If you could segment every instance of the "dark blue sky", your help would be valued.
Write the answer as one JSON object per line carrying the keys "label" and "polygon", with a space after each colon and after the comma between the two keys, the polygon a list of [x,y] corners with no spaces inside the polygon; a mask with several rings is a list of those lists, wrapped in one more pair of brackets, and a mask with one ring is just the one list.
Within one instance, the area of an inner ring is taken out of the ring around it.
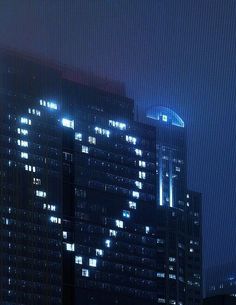
{"label": "dark blue sky", "polygon": [[135,99],[140,111],[151,105],[156,104],[172,107],[185,121],[188,137],[188,178],[190,188],[203,192],[204,265],[208,266],[236,258],[236,121],[235,90],[236,86],[235,63],[236,29],[236,2],[228,0],[80,0],[55,1],[37,0],[0,0],[0,45],[11,47],[75,67],[94,72],[102,76],[124,82],[127,87],[127,95]]}

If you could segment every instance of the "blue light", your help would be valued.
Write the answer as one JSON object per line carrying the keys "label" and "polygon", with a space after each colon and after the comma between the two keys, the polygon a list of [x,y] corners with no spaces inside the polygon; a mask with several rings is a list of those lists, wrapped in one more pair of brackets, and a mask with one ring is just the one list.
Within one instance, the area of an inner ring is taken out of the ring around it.
{"label": "blue light", "polygon": [[123,217],[128,218],[130,218],[130,211],[124,210],[123,211]]}
{"label": "blue light", "polygon": [[166,122],[168,121],[172,123],[170,124],[180,127],[184,128],[184,122],[179,115],[172,110],[166,107],[160,106],[154,106],[150,108],[149,108],[146,115],[149,118],[160,121]]}
{"label": "blue light", "polygon": [[64,118],[62,120],[62,125],[65,127],[74,129],[74,120],[71,120]]}

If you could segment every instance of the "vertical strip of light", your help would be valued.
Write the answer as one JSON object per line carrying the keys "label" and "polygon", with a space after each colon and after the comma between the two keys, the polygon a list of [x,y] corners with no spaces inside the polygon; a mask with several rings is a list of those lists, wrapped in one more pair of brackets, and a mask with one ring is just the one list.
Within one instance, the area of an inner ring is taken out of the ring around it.
{"label": "vertical strip of light", "polygon": [[162,178],[163,172],[163,168],[162,170],[163,165],[162,158],[162,154],[161,149],[163,148],[160,148],[159,153],[159,202],[160,206],[163,206],[163,176]]}
{"label": "vertical strip of light", "polygon": [[170,151],[169,158],[169,199],[170,207],[173,207],[173,170],[172,165],[173,167],[172,155],[172,151]]}

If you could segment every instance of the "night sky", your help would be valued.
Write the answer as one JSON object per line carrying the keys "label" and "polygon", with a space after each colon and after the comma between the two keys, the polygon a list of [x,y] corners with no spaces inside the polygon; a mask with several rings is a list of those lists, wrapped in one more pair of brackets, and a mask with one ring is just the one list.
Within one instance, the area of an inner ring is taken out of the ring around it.
{"label": "night sky", "polygon": [[235,63],[236,31],[236,1],[224,0],[76,0],[32,0],[0,0],[0,46],[13,48],[68,65],[96,73],[104,77],[125,82],[127,90],[127,95],[135,100],[141,115],[144,109],[153,104],[171,107],[185,120],[188,138],[188,183],[190,188],[203,193],[203,223],[204,241],[203,254],[205,267],[235,259],[236,248],[236,123],[235,89],[236,85]]}

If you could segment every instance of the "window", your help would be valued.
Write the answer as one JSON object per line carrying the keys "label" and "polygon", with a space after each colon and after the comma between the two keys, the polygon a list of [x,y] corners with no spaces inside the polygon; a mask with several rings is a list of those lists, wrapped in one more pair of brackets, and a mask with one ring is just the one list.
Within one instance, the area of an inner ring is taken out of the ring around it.
{"label": "window", "polygon": [[167,115],[162,115],[162,121],[167,122],[168,118]]}
{"label": "window", "polygon": [[57,217],[52,216],[51,215],[50,220],[52,223],[56,223],[61,224],[61,218],[57,218]]}
{"label": "window", "polygon": [[130,211],[124,210],[123,211],[123,217],[128,218],[130,218]]}
{"label": "window", "polygon": [[33,178],[33,184],[36,185],[41,185],[41,179],[37,178]]}
{"label": "window", "polygon": [[136,209],[136,202],[130,201],[129,202],[129,208],[134,209]]}
{"label": "window", "polygon": [[148,234],[150,231],[150,227],[148,226],[146,226],[145,229],[146,234]]}
{"label": "window", "polygon": [[141,160],[139,160],[138,165],[141,167],[145,168],[146,166],[146,162]]}
{"label": "window", "polygon": [[17,144],[20,146],[24,147],[28,147],[28,142],[26,141],[21,140],[17,140]]}
{"label": "window", "polygon": [[82,257],[80,256],[75,256],[75,263],[78,264],[82,265],[83,261]]}
{"label": "window", "polygon": [[82,145],[82,153],[84,153],[88,154],[89,152],[89,148],[86,146]]}
{"label": "window", "polygon": [[103,129],[99,127],[95,127],[95,132],[96,134],[105,135],[106,137],[110,137],[110,131],[106,129]]}
{"label": "window", "polygon": [[142,171],[139,171],[139,178],[142,179],[146,179],[146,173]]}
{"label": "window", "polygon": [[96,142],[96,138],[94,137],[89,136],[88,138],[88,142],[91,144],[94,144],[95,146]]}
{"label": "window", "polygon": [[17,128],[17,130],[18,134],[27,135],[28,135],[28,130],[19,128]]}
{"label": "window", "polygon": [[23,117],[21,117],[20,122],[23,124],[31,125],[31,120],[27,118]]}
{"label": "window", "polygon": [[123,228],[123,221],[119,220],[115,220],[117,221],[115,222],[117,227],[119,228]]}
{"label": "window", "polygon": [[74,244],[66,243],[66,250],[72,252],[76,251],[75,250]]}
{"label": "window", "polygon": [[65,127],[74,129],[74,120],[71,120],[64,118],[62,120],[62,125]]}
{"label": "window", "polygon": [[176,262],[176,258],[174,257],[169,257],[169,262]]}
{"label": "window", "polygon": [[139,192],[133,191],[132,194],[133,197],[138,199],[139,197]]}
{"label": "window", "polygon": [[176,275],[174,274],[169,274],[169,278],[172,279],[176,279]]}
{"label": "window", "polygon": [[21,152],[21,158],[28,159],[28,153],[24,152]]}
{"label": "window", "polygon": [[142,150],[136,148],[135,151],[136,155],[138,156],[142,156],[143,152],[142,154]]}
{"label": "window", "polygon": [[87,269],[82,269],[82,276],[85,277],[89,277],[89,270]]}
{"label": "window", "polygon": [[135,145],[137,141],[138,140],[134,137],[126,135],[125,139],[126,141],[127,142]]}
{"label": "window", "polygon": [[77,133],[76,131],[75,136],[75,140],[82,141],[82,134],[81,133]]}
{"label": "window", "polygon": [[63,231],[63,239],[67,239],[67,235],[68,235],[66,231]]}
{"label": "window", "polygon": [[95,254],[96,252],[96,256],[103,256],[103,250],[101,249],[96,249]]}
{"label": "window", "polygon": [[36,196],[45,198],[46,196],[46,192],[38,190],[36,190]]}
{"label": "window", "polygon": [[180,167],[177,167],[175,168],[177,172],[180,172]]}
{"label": "window", "polygon": [[29,165],[25,165],[25,169],[26,171],[30,171],[31,173],[31,171],[36,172],[36,167],[34,166]]}
{"label": "window", "polygon": [[140,189],[142,189],[142,183],[138,181],[135,181],[135,186]]}
{"label": "window", "polygon": [[29,108],[28,111],[29,114],[38,115],[36,116],[41,116],[41,112],[38,110]]}
{"label": "window", "polygon": [[95,259],[91,259],[90,257],[89,262],[89,266],[94,267],[98,266],[97,265],[97,260]]}
{"label": "window", "polygon": [[47,107],[51,109],[57,110],[58,108],[57,104],[53,102],[47,101],[47,102],[44,100],[40,99],[40,105],[46,107]]}
{"label": "window", "polygon": [[127,124],[123,123],[117,121],[109,120],[109,125],[120,129],[121,130],[125,130],[126,129],[126,125]]}
{"label": "window", "polygon": [[162,273],[158,272],[157,275],[157,277],[161,278],[165,278],[165,273]]}
{"label": "window", "polygon": [[109,232],[109,236],[111,236],[116,237],[117,233],[117,231],[115,230],[110,229]]}
{"label": "window", "polygon": [[110,248],[111,244],[111,241],[107,239],[106,241],[105,239],[105,246],[108,248]]}

